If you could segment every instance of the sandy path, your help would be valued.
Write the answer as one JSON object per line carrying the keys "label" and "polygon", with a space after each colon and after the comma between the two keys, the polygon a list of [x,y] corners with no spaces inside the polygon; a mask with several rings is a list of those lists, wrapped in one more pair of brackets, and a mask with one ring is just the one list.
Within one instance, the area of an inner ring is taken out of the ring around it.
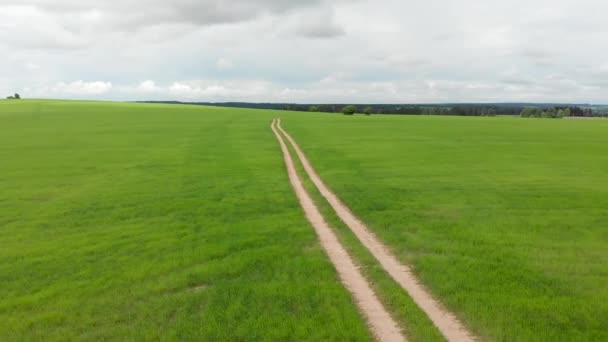
{"label": "sandy path", "polygon": [[429,292],[424,288],[413,274],[408,266],[401,264],[397,258],[389,251],[388,247],[381,242],[377,238],[362,221],[358,219],[340,199],[326,186],[312,167],[310,163],[293,138],[281,128],[280,119],[277,123],[277,128],[281,131],[293,146],[307,174],[320,192],[330,204],[342,221],[349,227],[362,243],[374,256],[379,262],[387,273],[407,292],[414,301],[428,316],[448,341],[474,341],[473,335],[466,329],[456,317],[431,296]]}
{"label": "sandy path", "polygon": [[297,173],[291,156],[281,136],[275,127],[275,120],[273,120],[271,127],[281,147],[290,181],[308,220],[314,228],[324,249],[335,267],[343,283],[353,296],[360,310],[365,317],[371,330],[378,341],[406,341],[401,333],[399,327],[386,310],[373,291],[371,287],[354,263],[329,226],[305,189]]}

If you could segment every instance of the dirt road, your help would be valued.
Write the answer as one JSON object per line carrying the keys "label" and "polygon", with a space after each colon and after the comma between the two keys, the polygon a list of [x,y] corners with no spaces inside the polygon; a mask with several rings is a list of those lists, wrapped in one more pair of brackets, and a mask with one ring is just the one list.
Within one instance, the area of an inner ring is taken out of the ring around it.
{"label": "dirt road", "polygon": [[314,228],[319,238],[320,242],[336,269],[342,282],[352,295],[365,318],[372,332],[378,341],[406,341],[397,324],[379,300],[369,284],[339,241],[306,191],[297,173],[291,156],[280,134],[275,127],[276,120],[272,120],[271,127],[280,145],[291,184],[295,192],[308,220]]}
{"label": "dirt road", "polygon": [[285,136],[296,152],[306,172],[312,181],[340,218],[353,232],[361,242],[376,258],[386,272],[407,292],[414,301],[428,316],[448,341],[474,341],[473,336],[455,316],[436,300],[430,294],[420,283],[413,274],[408,266],[403,264],[390,252],[389,248],[378,239],[361,220],[357,218],[347,206],[325,185],[293,138],[281,128],[280,118],[277,122],[277,127]]}

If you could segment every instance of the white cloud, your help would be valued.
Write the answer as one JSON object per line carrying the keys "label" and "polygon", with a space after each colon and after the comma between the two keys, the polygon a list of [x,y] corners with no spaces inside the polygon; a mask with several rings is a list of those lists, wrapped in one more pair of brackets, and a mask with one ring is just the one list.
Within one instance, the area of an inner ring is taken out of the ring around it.
{"label": "white cloud", "polygon": [[77,0],[23,0],[19,2],[19,6],[34,8],[57,16],[68,15],[73,18],[77,17],[88,22],[96,22],[105,17],[106,23],[116,28],[131,30],[151,26],[156,26],[168,23],[186,23],[198,26],[206,26],[225,23],[232,23],[252,20],[263,15],[272,14],[280,14],[307,7],[319,5],[322,1],[316,0],[234,0],[230,1],[206,0],[175,0],[171,1],[151,0],[125,0],[121,1]]}
{"label": "white cloud", "polygon": [[217,62],[217,68],[221,70],[228,70],[233,68],[234,66],[234,64],[229,60],[225,58],[219,58]]}
{"label": "white cloud", "polygon": [[307,38],[314,38],[321,39],[338,37],[343,35],[347,32],[336,21],[334,11],[330,8],[322,8],[320,9],[315,9],[298,12],[286,18],[286,30],[295,35]]}
{"label": "white cloud", "polygon": [[11,46],[18,49],[73,49],[83,47],[86,41],[77,34],[69,30],[53,16],[36,7],[17,5],[19,6],[9,5],[10,6],[0,4],[0,44]]}
{"label": "white cloud", "polygon": [[40,66],[32,62],[27,62],[23,65],[26,70],[31,71],[35,71],[41,68],[40,67]]}
{"label": "white cloud", "polygon": [[[166,100],[218,102],[227,101],[322,103],[404,103],[460,102],[465,96],[468,101],[482,102],[521,101],[543,102],[547,100],[569,102],[588,102],[602,97],[604,93],[602,85],[583,84],[575,80],[563,78],[553,75],[534,82],[517,81],[485,82],[458,81],[442,79],[360,82],[341,75],[329,75],[322,79],[297,86],[284,86],[264,80],[196,80],[178,81],[161,84],[151,81],[145,81],[137,84],[114,86],[108,82],[62,82],[49,86],[30,87],[26,94],[32,94],[36,97],[46,97],[51,96],[65,98],[87,98],[92,96],[101,99],[138,100]],[[556,98],[558,94],[567,94]]]}
{"label": "white cloud", "polygon": [[76,96],[91,95],[101,95],[107,93],[112,90],[113,87],[111,82],[104,82],[100,81],[90,82],[86,82],[79,80],[80,81],[69,82],[71,83],[60,82],[51,87],[51,92],[59,94],[72,95]]}
{"label": "white cloud", "polygon": [[[608,3],[595,0],[514,0],[507,2],[495,0],[437,0],[421,2],[394,0],[335,0],[291,1],[275,0],[195,1],[125,0],[118,2],[95,0],[24,0],[17,3],[0,0],[0,54],[3,58],[3,69],[0,75],[0,90],[24,92],[23,96],[118,99],[122,100],[171,99],[211,101],[386,102],[553,101],[608,102],[607,60],[608,26],[604,17]],[[89,83],[77,80],[104,80]]]}
{"label": "white cloud", "polygon": [[196,80],[194,81],[186,81],[174,82],[170,85],[164,88],[166,93],[173,99],[179,100],[190,101],[202,100],[203,101],[232,101],[236,99],[245,99],[251,101],[255,101],[255,99],[269,96],[269,91],[272,91],[272,84],[268,82],[243,80],[239,81],[212,81]]}
{"label": "white cloud", "polygon": [[156,86],[155,82],[151,80],[147,80],[142,82],[135,88],[135,92],[145,94],[154,93],[162,91],[162,89],[161,88]]}

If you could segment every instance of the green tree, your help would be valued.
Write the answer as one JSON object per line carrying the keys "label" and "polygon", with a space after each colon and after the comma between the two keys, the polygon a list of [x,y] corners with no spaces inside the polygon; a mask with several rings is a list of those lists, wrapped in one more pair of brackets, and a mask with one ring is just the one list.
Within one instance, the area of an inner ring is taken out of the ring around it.
{"label": "green tree", "polygon": [[312,106],[310,106],[309,109],[310,112],[319,112],[319,107],[314,105]]}
{"label": "green tree", "polygon": [[482,109],[481,114],[481,116],[496,116],[496,110],[491,108],[487,108],[489,109]]}
{"label": "green tree", "polygon": [[526,117],[526,118],[530,117],[534,117],[533,116],[535,112],[535,108],[529,107],[525,107],[520,114],[521,117]]}
{"label": "green tree", "polygon": [[366,107],[364,110],[364,114],[366,115],[370,115],[373,114],[374,111],[372,107]]}
{"label": "green tree", "polygon": [[545,118],[556,118],[557,116],[557,110],[555,108],[551,108],[544,112],[543,111],[542,117]]}
{"label": "green tree", "polygon": [[347,105],[342,109],[342,113],[345,115],[354,115],[357,111],[357,107],[353,105]]}
{"label": "green tree", "polygon": [[21,99],[20,95],[17,93],[15,93],[14,98],[17,99]]}
{"label": "green tree", "polygon": [[522,111],[520,115],[522,117],[528,117],[535,118],[548,117],[551,115],[553,115],[551,111],[550,110],[546,111],[541,110],[543,109],[532,107],[527,107],[522,110]]}

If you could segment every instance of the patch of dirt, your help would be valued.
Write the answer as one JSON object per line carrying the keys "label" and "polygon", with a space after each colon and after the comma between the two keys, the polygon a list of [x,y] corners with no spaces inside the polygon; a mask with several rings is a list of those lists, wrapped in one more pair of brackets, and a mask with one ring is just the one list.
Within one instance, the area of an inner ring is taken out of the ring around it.
{"label": "patch of dirt", "polygon": [[208,288],[208,285],[204,284],[201,284],[197,285],[190,287],[190,290],[193,292],[199,292],[204,290]]}
{"label": "patch of dirt", "polygon": [[209,285],[205,284],[194,284],[186,287],[182,287],[182,286],[174,288],[167,289],[162,291],[162,294],[166,296],[170,296],[179,295],[190,292],[195,293],[203,291],[209,288]]}
{"label": "patch of dirt", "polygon": [[327,200],[341,220],[346,224],[362,243],[374,256],[385,270],[410,296],[414,301],[427,315],[448,341],[475,341],[474,337],[455,316],[436,300],[431,295],[421,284],[407,265],[403,265],[390,251],[388,247],[380,241],[362,221],[355,216],[352,212],[324,183],[318,175],[294,139],[286,132],[282,128],[278,119],[277,127],[284,135],[293,147],[297,154],[307,174],[323,196]]}
{"label": "patch of dirt", "polygon": [[301,182],[290,154],[281,136],[275,127],[276,120],[272,120],[271,127],[280,145],[284,158],[290,182],[303,209],[306,217],[315,230],[323,247],[337,271],[343,284],[349,290],[367,321],[368,325],[378,341],[406,341],[398,325],[389,314],[377,297],[369,284],[339,241],[325,220]]}

